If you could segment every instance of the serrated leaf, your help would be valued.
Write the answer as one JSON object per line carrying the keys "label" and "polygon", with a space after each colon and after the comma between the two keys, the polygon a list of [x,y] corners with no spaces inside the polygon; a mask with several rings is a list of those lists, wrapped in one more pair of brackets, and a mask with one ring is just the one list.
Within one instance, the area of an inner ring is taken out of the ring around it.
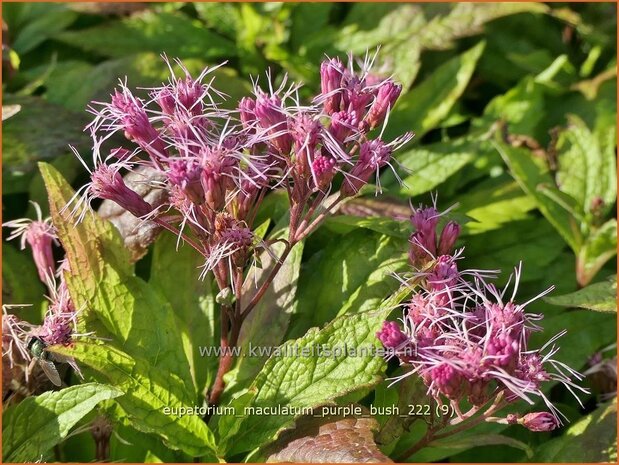
{"label": "serrated leaf", "polygon": [[565,208],[540,191],[540,186],[553,186],[554,182],[548,173],[535,163],[530,152],[523,149],[512,147],[506,144],[496,142],[496,147],[508,165],[511,173],[524,191],[534,199],[539,209],[546,218],[575,252],[579,251],[582,244],[582,238],[573,218]]}
{"label": "serrated leaf", "polygon": [[160,53],[164,50],[168,56],[182,58],[198,58],[207,59],[236,56],[236,49],[232,42],[206,29],[197,21],[193,20],[181,13],[144,11],[130,17],[77,31],[70,31],[59,34],[54,38],[63,42],[91,52],[95,52],[108,57],[121,57],[131,54],[146,52]]}
{"label": "serrated leaf", "polygon": [[616,130],[614,126],[605,127],[602,134],[595,134],[588,128],[582,119],[571,114],[568,118],[568,128],[561,133],[557,144],[559,169],[557,173],[557,183],[562,191],[571,196],[576,202],[581,212],[589,212],[597,201],[602,200],[606,212],[616,200],[617,194],[616,165]]}
{"label": "serrated leaf", "polygon": [[[306,335],[299,339],[286,342],[280,349],[280,353],[274,353],[265,365],[250,388],[251,395],[255,392],[249,406],[255,409],[310,408],[333,403],[337,399],[358,391],[366,392],[381,379],[381,374],[385,367],[385,361],[374,352],[380,346],[375,334],[394,307],[410,293],[409,289],[402,289],[382,304],[378,311],[344,316],[336,319],[320,331],[316,328],[310,329]],[[230,437],[223,438],[222,442],[230,454],[248,451],[272,441],[282,429],[292,425],[296,412],[269,415],[251,414],[251,410],[245,410],[238,433]],[[318,356],[316,347],[323,347],[323,352]],[[331,354],[324,352],[325,348],[330,350]],[[355,351],[354,357],[350,351]]]}
{"label": "serrated leaf", "polygon": [[577,278],[579,283],[583,286],[589,283],[605,263],[617,254],[617,220],[613,218],[591,232],[591,233],[586,239],[577,257]]}
{"label": "serrated leaf", "polygon": [[615,398],[610,404],[601,406],[593,413],[583,418],[569,427],[567,431],[559,437],[551,440],[541,446],[533,458],[534,462],[617,462],[617,407]]}
{"label": "serrated leaf", "polygon": [[2,450],[4,462],[33,462],[39,460],[42,455],[65,438],[73,426],[94,408],[99,402],[119,397],[123,392],[111,386],[93,383],[73,386],[57,391],[49,391],[36,397],[29,397],[13,407],[6,409],[3,413],[2,430]]}
{"label": "serrated leaf", "polygon": [[204,456],[205,461],[217,460],[215,453],[216,448],[214,436],[199,415],[193,414],[180,415],[178,408],[196,408],[195,401],[192,395],[186,388],[184,381],[172,372],[161,370],[140,359],[134,358],[119,350],[109,346],[89,343],[76,342],[71,347],[53,346],[50,351],[72,357],[79,363],[88,366],[97,372],[100,379],[104,379],[123,391],[125,395],[116,400],[126,412],[133,426],[142,432],[158,434],[170,448],[181,450],[192,456]]}
{"label": "serrated leaf", "polygon": [[170,304],[158,290],[150,287],[141,279],[135,276],[128,254],[116,229],[108,222],[104,221],[93,213],[87,213],[83,221],[76,225],[68,215],[68,210],[63,210],[73,193],[71,188],[57,171],[49,165],[41,164],[40,168],[48,191],[52,220],[71,268],[64,275],[76,308],[84,308],[82,320],[86,331],[95,331],[100,338],[110,335],[130,354],[148,361],[156,367],[177,374],[186,384],[187,391],[196,394],[177,322]]}
{"label": "serrated leaf", "polygon": [[582,308],[602,312],[617,312],[617,279],[615,275],[605,281],[588,285],[588,286],[575,292],[563,295],[546,297],[545,300],[551,304],[560,306]]}
{"label": "serrated leaf", "polygon": [[435,127],[447,116],[455,103],[464,91],[473,74],[477,63],[484,49],[485,43],[481,42],[471,49],[439,66],[430,76],[399,99],[390,115],[389,124],[385,132],[387,141],[407,131],[413,131],[418,139]]}
{"label": "serrated leaf", "polygon": [[325,416],[320,418],[304,417],[297,421],[293,430],[285,432],[279,439],[262,454],[267,457],[266,461],[270,463],[292,462],[297,463],[322,463],[326,462],[337,463],[386,463],[392,461],[387,456],[380,452],[374,440],[374,432],[379,428],[375,419],[371,417],[354,418]]}

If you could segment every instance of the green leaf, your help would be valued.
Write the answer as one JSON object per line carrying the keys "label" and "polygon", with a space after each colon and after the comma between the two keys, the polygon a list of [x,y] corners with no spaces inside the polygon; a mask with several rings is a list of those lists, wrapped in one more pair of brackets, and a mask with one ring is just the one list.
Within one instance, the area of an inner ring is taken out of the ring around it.
{"label": "green leaf", "polygon": [[598,200],[603,201],[604,210],[608,211],[615,201],[617,196],[616,159],[615,151],[616,143],[616,129],[614,125],[603,127],[603,134],[595,134],[589,130],[582,119],[574,115],[569,115],[567,129],[561,133],[557,144],[559,169],[557,173],[557,182],[561,190],[575,199],[581,212],[589,212]]}
{"label": "green leaf", "polygon": [[[372,216],[364,217],[349,215],[336,215],[328,218],[324,223],[324,227],[338,234],[344,235],[354,231],[360,228],[386,235],[402,239],[408,238],[413,230],[410,223],[381,216]],[[409,210],[409,206],[403,207],[408,215]],[[363,199],[355,199],[360,201]]]}
{"label": "green leaf", "polygon": [[523,149],[512,147],[506,144],[495,142],[497,149],[508,165],[511,173],[524,191],[534,199],[539,209],[546,218],[555,228],[572,249],[577,253],[582,245],[582,238],[573,218],[565,208],[541,192],[540,187],[545,186],[554,186],[554,182],[550,175],[535,162],[530,152]]}
{"label": "green leaf", "polygon": [[69,209],[62,211],[73,194],[72,189],[55,169],[48,165],[41,163],[40,168],[48,191],[52,220],[69,263],[70,270],[64,275],[76,308],[84,308],[82,320],[86,331],[95,331],[100,338],[110,334],[130,354],[148,361],[158,368],[177,374],[186,384],[187,391],[196,394],[176,317],[169,303],[161,293],[136,276],[129,262],[129,256],[115,228],[108,222],[102,220],[89,211],[82,222],[74,225],[74,220],[67,217]]}
{"label": "green leaf", "polygon": [[83,131],[86,120],[83,115],[71,112],[58,105],[48,103],[39,97],[32,97],[20,98],[5,97],[8,102],[21,105],[21,111],[3,123],[2,151],[3,155],[3,194],[7,194],[27,191],[38,160],[50,160],[69,152],[69,144],[79,149],[88,143],[89,138]]}
{"label": "green leaf", "polygon": [[528,212],[536,208],[536,204],[531,197],[524,194],[516,182],[512,181],[497,183],[490,180],[477,186],[474,191],[464,193],[458,196],[458,210],[473,220],[465,224],[462,229],[462,235],[478,234],[503,227],[513,221],[525,220],[529,218]]}
{"label": "green leaf", "polygon": [[30,5],[11,5],[6,7],[7,11],[3,11],[3,17],[7,19],[8,24],[12,39],[11,46],[20,56],[34,49],[43,42],[68,27],[76,20],[78,15],[69,9],[66,5],[58,3],[41,3]]}
{"label": "green leaf", "polygon": [[177,248],[177,236],[169,233],[164,233],[157,239],[153,251],[149,283],[161,290],[171,305],[175,313],[182,323],[183,332],[185,333],[194,377],[199,395],[212,383],[217,366],[217,361],[216,357],[208,358],[200,356],[199,346],[212,346],[218,344],[218,323],[215,299],[216,288],[210,276],[202,281],[199,277],[204,260],[193,248],[186,244]]}
{"label": "green leaf", "polygon": [[181,378],[171,372],[154,367],[141,359],[133,358],[118,349],[105,345],[76,342],[69,347],[53,346],[50,351],[72,357],[79,363],[86,365],[96,371],[99,378],[106,380],[123,391],[125,395],[116,400],[126,412],[133,426],[142,432],[158,434],[170,448],[183,451],[192,456],[205,456],[205,461],[217,460],[215,453],[216,448],[214,436],[199,415],[195,414],[180,415],[179,408],[196,408],[194,400]]}
{"label": "green leaf", "polygon": [[101,25],[75,31],[70,31],[58,34],[56,39],[73,46],[109,57],[121,57],[142,52],[166,53],[169,57],[210,59],[215,58],[236,56],[236,49],[232,42],[210,31],[202,26],[199,21],[193,20],[181,13],[155,12],[147,10],[118,21],[107,22]]}
{"label": "green leaf", "polygon": [[417,138],[421,138],[425,133],[434,128],[447,116],[455,103],[464,91],[472,76],[478,61],[484,49],[484,42],[480,42],[476,46],[441,65],[427,78],[420,84],[401,96],[390,115],[389,124],[386,130],[386,139],[393,138],[407,131],[414,131]]}
{"label": "green leaf", "polygon": [[[280,353],[275,352],[258,375],[247,395],[253,398],[249,407],[260,409],[301,408],[310,408],[333,403],[339,398],[359,391],[365,392],[380,381],[386,363],[375,351],[380,345],[375,334],[394,307],[410,293],[410,289],[403,289],[382,304],[379,310],[361,314],[345,315],[333,321],[323,329],[312,328],[300,339],[288,341],[280,349]],[[231,455],[250,450],[270,442],[276,438],[279,431],[292,425],[295,417],[301,412],[276,412],[272,415],[261,415],[259,410],[244,410],[245,416],[236,435],[223,438],[222,443]],[[318,355],[318,347],[322,347],[322,353]]]}
{"label": "green leaf", "polygon": [[[170,73],[168,67],[160,56],[155,53],[139,53],[139,54],[112,59],[95,65],[79,61],[69,61],[58,64],[53,70],[45,81],[47,89],[46,96],[48,101],[60,104],[74,110],[83,111],[88,103],[93,100],[108,101],[111,89],[118,85],[118,79],[125,78],[132,87],[139,88],[158,86],[169,79]],[[234,70],[228,67],[220,67],[209,74],[208,79],[215,78],[214,85],[217,89],[229,95],[229,99],[222,106],[226,108],[234,104],[252,89],[246,80],[240,78]],[[196,58],[183,59],[183,64],[193,76],[197,77],[207,64],[202,59]],[[172,67],[177,76],[183,75],[181,69],[176,65]]]}
{"label": "green leaf", "polygon": [[601,406],[592,413],[570,426],[564,434],[543,444],[532,459],[536,462],[591,462],[617,462],[617,408],[615,399],[610,404]]}
{"label": "green leaf", "polygon": [[[292,315],[296,313],[299,302],[296,296],[304,244],[302,241],[293,247],[265,294],[260,301],[244,321],[240,332],[238,344],[241,348],[243,355],[238,358],[237,364],[234,372],[234,382],[229,374],[230,383],[241,383],[251,380],[262,367],[269,355],[252,355],[247,352],[250,345],[256,347],[277,347],[283,342]],[[261,267],[253,266],[248,272],[244,287],[243,298],[244,306],[248,303],[270,273],[275,263],[269,253],[263,252],[260,258]],[[269,246],[272,252],[279,257],[283,253],[285,246],[281,241]],[[287,231],[277,227],[270,238],[287,237]]]}
{"label": "green leaf", "polygon": [[545,300],[553,305],[582,308],[602,312],[617,312],[617,303],[616,299],[617,293],[617,280],[616,276],[612,276],[604,282],[592,284],[575,292],[558,296],[546,297]]}
{"label": "green leaf", "polygon": [[594,230],[586,239],[584,244],[577,257],[577,278],[579,283],[583,286],[589,283],[605,263],[617,254],[617,220],[613,218],[605,223],[600,227]]}
{"label": "green leaf", "polygon": [[494,445],[500,445],[507,446],[523,450],[528,458],[533,457],[533,451],[530,446],[521,441],[515,439],[504,435],[493,433],[486,433],[460,437],[458,436],[431,442],[427,447],[447,448],[460,450],[475,447]]}
{"label": "green leaf", "polygon": [[392,172],[388,171],[382,176],[381,183],[387,188],[397,190],[398,194],[409,197],[416,196],[434,189],[475,159],[484,150],[479,142],[471,141],[456,141],[452,142],[444,142],[428,145],[395,155],[401,172],[404,171],[401,184],[396,180]]}
{"label": "green leaf", "polygon": [[406,267],[407,238],[397,238],[361,230],[357,230],[346,235],[345,240],[333,242],[311,258],[301,278],[299,289],[299,304],[298,316],[295,322],[294,335],[300,335],[310,326],[321,326],[338,315],[350,312],[361,312],[377,308],[383,298],[395,290],[400,283],[391,275]]}
{"label": "green leaf", "polygon": [[3,412],[2,431],[2,450],[4,462],[33,462],[39,460],[42,455],[65,438],[73,426],[94,408],[99,402],[119,397],[123,394],[120,390],[110,386],[100,384],[91,383],[82,385],[73,386],[57,391],[49,391],[35,397],[28,397],[15,406],[7,409]]}

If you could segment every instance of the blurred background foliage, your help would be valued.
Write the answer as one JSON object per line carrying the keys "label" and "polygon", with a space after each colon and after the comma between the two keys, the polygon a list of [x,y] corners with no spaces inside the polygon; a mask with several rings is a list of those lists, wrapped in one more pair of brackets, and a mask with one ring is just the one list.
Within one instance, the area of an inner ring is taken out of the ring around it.
{"label": "blurred background foliage", "polygon": [[[287,336],[300,336],[311,326],[329,322],[366,282],[375,279],[379,290],[361,293],[367,300],[390,291],[380,268],[405,250],[409,229],[397,220],[407,217],[409,198],[413,204],[430,201],[434,191],[442,208],[458,204],[453,214],[465,223],[462,245],[466,245],[465,266],[509,269],[523,260],[522,300],[554,284],[557,290],[535,308],[546,315],[544,326],[551,335],[567,327],[560,358],[579,370],[587,370],[589,357],[616,342],[616,55],[616,3],[432,3],[166,3],[3,3],[3,220],[34,214],[27,200],[35,200],[46,208],[46,195],[35,165],[38,160],[49,161],[77,186],[86,175],[68,149],[69,144],[87,153],[90,140],[82,130],[90,118],[84,110],[91,100],[106,100],[119,79],[126,79],[132,88],[154,86],[167,78],[168,70],[159,55],[182,59],[191,71],[227,61],[216,73],[216,87],[228,94],[232,103],[251,90],[251,81],[269,69],[279,81],[285,74],[306,84],[306,97],[319,90],[319,65],[324,56],[364,55],[379,48],[377,61],[379,73],[393,76],[404,85],[403,95],[390,117],[387,140],[409,129],[417,133],[413,142],[396,156],[401,185],[389,170],[380,178],[384,195],[377,198],[371,192],[350,204],[306,243],[298,293],[299,304]],[[412,460],[495,461],[593,461],[609,459],[606,448],[569,446],[574,434],[593,442],[599,435],[595,429],[587,436],[583,422],[596,425],[602,414],[572,425],[579,431],[535,434],[509,426],[512,448],[496,445],[496,425],[487,425],[448,447],[430,447],[413,456]],[[30,260],[11,243],[3,245],[3,302],[33,302],[32,321],[37,319],[43,291]],[[550,395],[574,421],[594,410],[605,390],[588,382],[593,390],[584,410],[559,387]],[[72,439],[65,460],[83,461],[89,446]],[[264,213],[276,221],[285,208],[278,196],[272,196]],[[414,441],[413,431],[388,446],[396,456]],[[145,460],[153,450],[132,450],[131,461]],[[137,265],[147,276],[152,252]],[[338,241],[337,237],[354,231],[356,241]],[[615,428],[614,420],[604,427]]]}

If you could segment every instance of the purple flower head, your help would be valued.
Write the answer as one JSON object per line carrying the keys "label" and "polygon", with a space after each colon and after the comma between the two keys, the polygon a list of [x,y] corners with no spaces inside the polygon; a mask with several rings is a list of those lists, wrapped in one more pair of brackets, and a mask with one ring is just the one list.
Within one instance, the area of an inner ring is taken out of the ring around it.
{"label": "purple flower head", "polygon": [[342,85],[343,76],[347,73],[347,69],[338,58],[334,58],[323,61],[320,68],[321,86],[321,91],[320,100],[322,100],[324,110],[326,114],[330,115],[340,110]]}
{"label": "purple flower head", "polygon": [[314,179],[315,189],[323,191],[329,186],[335,174],[336,160],[332,157],[320,155],[316,155],[312,163],[311,169],[313,178]]}
{"label": "purple flower head", "polygon": [[13,232],[9,235],[8,240],[10,240],[20,237],[20,246],[22,250],[28,245],[32,251],[34,261],[41,281],[46,284],[50,278],[55,272],[56,267],[53,255],[53,244],[57,238],[54,227],[51,222],[51,218],[42,219],[42,213],[40,207],[37,203],[32,202],[37,214],[37,220],[21,219],[7,222],[2,225],[13,229]]}
{"label": "purple flower head", "polygon": [[255,112],[256,102],[253,98],[249,97],[243,97],[240,101],[238,106],[239,116],[244,128],[248,129],[253,127],[256,122],[256,117]]}
{"label": "purple flower head", "polygon": [[356,194],[368,181],[372,174],[377,174],[379,169],[387,164],[391,158],[392,148],[379,139],[361,143],[359,158],[356,164],[346,178],[342,187],[342,194],[346,196],[351,196]]}
{"label": "purple flower head", "polygon": [[441,233],[440,240],[439,238],[437,253],[440,255],[447,255],[453,252],[453,249],[456,242],[460,233],[461,229],[460,225],[454,221],[449,221],[444,227]]}
{"label": "purple flower head", "polygon": [[171,184],[178,187],[183,190],[191,201],[199,205],[203,203],[205,198],[201,183],[201,178],[202,168],[198,160],[192,157],[183,157],[170,160],[168,163],[168,170],[166,174]]}
{"label": "purple flower head", "polygon": [[[107,104],[107,113],[105,109],[101,112],[100,117],[111,119],[108,127],[113,130],[117,128],[122,129],[128,139],[133,141],[149,154],[157,158],[166,154],[166,150],[165,145],[158,132],[151,123],[144,108],[143,102],[139,99],[133,96],[127,87],[123,86],[121,93],[117,90],[112,96],[110,104]],[[99,124],[93,123],[95,128]]]}
{"label": "purple flower head", "polygon": [[431,390],[435,390],[439,393],[450,399],[458,399],[462,397],[464,379],[459,371],[448,364],[442,364],[430,369],[428,382]]}
{"label": "purple flower head", "polygon": [[238,165],[238,157],[235,151],[222,147],[206,147],[202,150],[201,157],[201,183],[204,190],[207,205],[213,210],[220,210],[224,207],[226,200],[226,192],[228,188],[233,186],[233,179],[236,173]]}
{"label": "purple flower head", "polygon": [[153,209],[151,205],[147,202],[138,194],[127,186],[119,172],[119,166],[100,164],[91,174],[90,194],[94,197],[113,201],[137,217],[143,217],[149,214]]}
{"label": "purple flower head", "polygon": [[393,107],[401,92],[403,86],[396,84],[390,80],[386,80],[379,85],[376,97],[369,110],[364,120],[370,130],[380,125],[389,111]]}
{"label": "purple flower head", "polygon": [[74,314],[61,312],[63,313],[50,313],[46,316],[42,325],[38,333],[38,335],[46,344],[51,345],[59,344],[66,345],[70,344],[72,335],[74,332],[73,322]]}
{"label": "purple flower head", "polygon": [[398,348],[405,343],[408,339],[406,335],[401,330],[399,326],[396,322],[390,321],[385,321],[380,331],[376,333],[376,337],[380,340],[384,347],[394,349]]}
{"label": "purple flower head", "polygon": [[528,429],[535,432],[545,432],[553,430],[559,426],[557,419],[554,415],[548,412],[535,412],[527,414],[521,419],[518,422]]}
{"label": "purple flower head", "polygon": [[346,142],[348,137],[357,132],[359,123],[358,115],[355,111],[343,111],[332,114],[331,123],[329,127],[329,131],[332,136],[338,143],[342,144]]}
{"label": "purple flower head", "polygon": [[260,92],[256,99],[254,113],[259,126],[265,131],[268,144],[281,156],[288,156],[291,150],[293,141],[288,129],[287,117],[282,106],[282,101],[276,94],[270,97],[266,94]]}
{"label": "purple flower head", "polygon": [[315,150],[317,145],[322,127],[318,121],[306,113],[302,113],[291,121],[290,126],[290,133],[294,142],[295,166],[296,173],[303,177],[308,177],[311,172],[311,167]]}

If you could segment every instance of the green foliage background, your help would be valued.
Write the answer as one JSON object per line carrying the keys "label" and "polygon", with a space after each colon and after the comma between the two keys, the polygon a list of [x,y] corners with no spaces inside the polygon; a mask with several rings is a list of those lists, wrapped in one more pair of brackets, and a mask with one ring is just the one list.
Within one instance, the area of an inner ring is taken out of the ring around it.
{"label": "green foliage background", "polygon": [[[491,4],[289,3],[244,4],[171,2],[154,4],[4,3],[3,108],[20,104],[20,111],[3,122],[3,221],[34,213],[28,199],[56,209],[71,191],[63,178],[77,188],[86,175],[68,149],[69,143],[86,153],[90,142],[82,131],[89,118],[84,110],[91,100],[106,100],[119,78],[126,77],[131,88],[158,85],[168,74],[159,54],[182,59],[191,71],[227,60],[217,72],[216,86],[236,100],[250,91],[250,76],[263,75],[268,67],[279,80],[285,73],[305,83],[307,97],[319,88],[319,63],[325,55],[362,54],[379,46],[378,67],[404,84],[403,94],[391,115],[386,139],[411,129],[417,134],[412,144],[396,155],[402,184],[388,171],[382,175],[383,197],[364,196],[343,215],[332,218],[294,254],[282,280],[298,278],[283,300],[272,298],[257,314],[245,337],[264,345],[279,345],[290,339],[368,344],[387,311],[379,302],[398,287],[390,273],[404,269],[408,225],[393,218],[406,214],[409,197],[414,204],[431,201],[431,192],[438,192],[441,208],[457,203],[456,216],[464,221],[465,266],[509,270],[521,260],[525,263],[520,298],[524,301],[553,284],[557,290],[534,308],[544,314],[545,338],[566,328],[559,359],[583,371],[590,356],[616,342],[616,4],[502,3]],[[89,378],[101,382],[63,390],[64,404],[50,393],[6,410],[3,423],[5,461],[34,460],[64,438],[75,423],[88,424],[96,407],[115,419],[117,435],[112,438],[111,460],[162,461],[232,459],[263,459],[260,449],[295,419],[290,417],[229,419],[216,417],[208,426],[188,418],[171,426],[148,411],[162,407],[165,396],[183,404],[198,403],[216,368],[195,355],[198,346],[216,341],[216,310],[210,286],[197,282],[196,258],[187,248],[175,253],[172,238],[161,236],[146,256],[133,267],[123,255],[117,234],[104,222],[88,220],[76,231],[60,231],[61,238],[75,247],[73,259],[84,266],[84,278],[70,284],[72,293],[87,302],[99,302],[92,326],[115,341],[104,358],[101,346],[78,347],[77,360],[90,368]],[[548,393],[574,423],[553,433],[531,433],[521,428],[485,424],[444,444],[434,444],[414,455],[411,461],[595,461],[616,459],[616,414],[595,395],[585,396],[585,410],[563,389],[555,386]],[[326,368],[332,378],[310,375],[293,383],[284,374],[307,373],[301,362],[275,356],[268,361],[242,360],[229,376],[225,401],[237,405],[320,405],[329,401],[394,402],[380,377],[386,366],[369,364],[363,372],[341,363]],[[7,242],[3,246],[3,303],[33,303],[24,318],[40,322],[43,291],[29,256]],[[31,433],[17,421],[43,408],[49,440],[43,450],[28,449],[19,439]],[[92,461],[94,444],[87,432],[64,440],[58,459]],[[382,442],[382,451],[395,458],[424,432],[390,423],[394,436]],[[286,202],[272,194],[261,217],[273,227],[283,216]],[[100,263],[80,263],[90,252],[103,254]],[[104,305],[111,296],[124,302],[122,311]],[[41,160],[54,166],[42,168],[45,184],[36,166]],[[155,354],[157,347],[184,349]],[[104,249],[92,249],[94,236]],[[277,390],[265,379],[278,379]]]}

